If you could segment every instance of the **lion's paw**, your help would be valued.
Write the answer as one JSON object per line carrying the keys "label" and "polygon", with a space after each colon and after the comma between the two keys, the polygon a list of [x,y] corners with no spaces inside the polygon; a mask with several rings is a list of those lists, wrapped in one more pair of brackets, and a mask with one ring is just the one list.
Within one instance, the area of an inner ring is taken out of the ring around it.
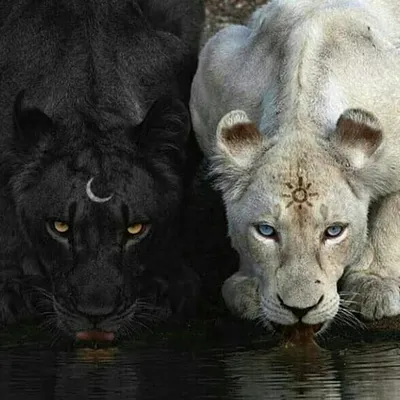
{"label": "lion's paw", "polygon": [[343,289],[344,293],[353,301],[351,307],[360,313],[360,317],[369,320],[378,320],[387,317],[392,317],[400,314],[400,280],[392,278],[385,278],[375,275],[359,272],[348,278],[344,284]]}
{"label": "lion's paw", "polygon": [[238,273],[236,273],[226,280],[223,285],[222,290],[223,297],[226,304],[230,311],[242,318],[252,320],[258,318],[260,314],[260,282],[258,278],[252,278],[244,276]]}

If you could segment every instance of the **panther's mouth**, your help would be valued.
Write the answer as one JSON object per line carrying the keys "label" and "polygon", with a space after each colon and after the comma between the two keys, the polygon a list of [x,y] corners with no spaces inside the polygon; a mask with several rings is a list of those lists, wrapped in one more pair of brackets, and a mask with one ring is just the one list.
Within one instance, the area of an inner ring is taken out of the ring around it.
{"label": "panther's mouth", "polygon": [[112,332],[94,330],[92,331],[81,331],[76,333],[76,339],[80,341],[84,341],[103,342],[110,342],[114,341],[116,335]]}

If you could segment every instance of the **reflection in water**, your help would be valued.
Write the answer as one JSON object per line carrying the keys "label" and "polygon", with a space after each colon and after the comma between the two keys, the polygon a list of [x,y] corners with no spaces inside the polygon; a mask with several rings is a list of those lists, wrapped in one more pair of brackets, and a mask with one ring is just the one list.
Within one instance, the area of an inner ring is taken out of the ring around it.
{"label": "reflection in water", "polygon": [[116,356],[119,352],[118,348],[107,348],[103,349],[101,348],[97,349],[89,348],[78,348],[76,352],[77,359],[83,362],[96,363],[111,363],[115,361]]}
{"label": "reflection in water", "polygon": [[150,349],[133,351],[112,349],[106,350],[89,350],[81,349],[73,352],[40,351],[25,349],[1,351],[0,396],[1,400],[26,399],[105,400],[124,399],[135,400],[174,399],[247,399],[251,400],[272,399],[345,399],[380,400],[400,398],[400,373],[399,348],[396,342],[383,345],[370,344],[354,345],[350,349],[330,352],[324,351],[305,354],[294,349],[286,351],[280,348],[251,350],[237,349],[210,350],[193,352],[162,349]]}
{"label": "reflection in water", "polygon": [[293,354],[278,348],[270,350],[233,353],[225,358],[227,376],[236,376],[236,382],[231,388],[232,398],[237,399],[251,400],[272,399],[292,399],[296,398],[309,399],[341,399],[340,381],[338,381],[334,360],[328,351],[322,351],[308,355],[293,349]]}
{"label": "reflection in water", "polygon": [[[346,363],[344,371],[347,376],[340,377],[344,379],[343,386],[343,393],[346,398],[369,400],[392,400],[400,398],[400,356],[399,343],[370,349],[362,347],[354,351],[347,351],[343,358]],[[348,375],[352,379],[347,379]]]}
{"label": "reflection in water", "polygon": [[232,399],[250,399],[254,400],[269,399],[339,399],[382,400],[400,398],[400,371],[399,348],[398,343],[381,345],[367,344],[355,346],[350,349],[335,352],[321,351],[310,356],[300,352],[292,354],[276,349],[265,351],[238,352],[232,353],[225,358],[226,368],[225,372],[227,376],[235,377],[236,381],[231,387]]}
{"label": "reflection in water", "polygon": [[[97,352],[94,350],[91,358],[87,358],[82,362],[80,353],[77,358],[71,359],[71,355],[66,353],[59,354],[57,358],[57,367],[55,379],[54,393],[54,397],[58,399],[68,400],[77,399],[88,399],[92,398],[97,399],[136,399],[138,395],[139,385],[137,363],[126,363],[124,358],[120,359],[111,355],[105,357],[98,363],[93,355]],[[110,361],[105,364],[105,360]]]}
{"label": "reflection in water", "polygon": [[181,399],[226,398],[225,380],[221,363],[217,360],[188,352],[178,352],[162,349],[125,352],[99,353],[81,350],[74,353],[60,352],[54,354],[50,351],[32,351],[4,352],[0,355],[2,362],[0,377],[0,400],[23,399],[63,399],[67,400],[93,399],[100,400],[130,399]]}

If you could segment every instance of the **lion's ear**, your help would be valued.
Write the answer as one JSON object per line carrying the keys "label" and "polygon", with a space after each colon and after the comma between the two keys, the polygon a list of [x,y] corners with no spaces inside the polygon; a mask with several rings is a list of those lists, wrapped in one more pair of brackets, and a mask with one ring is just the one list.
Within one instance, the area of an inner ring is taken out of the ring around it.
{"label": "lion's ear", "polygon": [[242,169],[246,169],[251,165],[263,146],[263,138],[256,125],[250,120],[245,112],[240,110],[234,110],[224,116],[220,121],[218,125],[216,135],[217,157],[221,157],[226,161],[231,164]]}
{"label": "lion's ear", "polygon": [[331,139],[339,150],[349,162],[351,167],[357,170],[365,167],[373,157],[382,142],[383,137],[381,125],[376,117],[372,114],[366,111],[359,109],[348,109],[338,118],[336,129]]}
{"label": "lion's ear", "polygon": [[51,119],[43,112],[37,108],[24,108],[23,105],[24,91],[21,91],[17,96],[14,104],[13,117],[15,132],[15,141],[18,147],[25,150],[30,148],[38,142],[42,134],[49,132],[53,129],[53,124]]}

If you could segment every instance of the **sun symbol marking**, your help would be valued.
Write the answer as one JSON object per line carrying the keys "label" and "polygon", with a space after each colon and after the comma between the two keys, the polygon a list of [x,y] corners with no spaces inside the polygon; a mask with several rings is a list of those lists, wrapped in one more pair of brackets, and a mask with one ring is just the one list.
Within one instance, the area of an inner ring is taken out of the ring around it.
{"label": "sun symbol marking", "polygon": [[286,205],[286,209],[296,203],[298,204],[299,209],[301,209],[303,202],[312,208],[313,204],[310,201],[312,197],[317,197],[319,193],[313,192],[309,192],[309,191],[313,183],[307,183],[305,186],[303,177],[299,176],[298,179],[297,186],[296,186],[289,182],[284,184],[291,190],[290,194],[285,193],[281,195],[286,198],[291,198],[290,202]]}

